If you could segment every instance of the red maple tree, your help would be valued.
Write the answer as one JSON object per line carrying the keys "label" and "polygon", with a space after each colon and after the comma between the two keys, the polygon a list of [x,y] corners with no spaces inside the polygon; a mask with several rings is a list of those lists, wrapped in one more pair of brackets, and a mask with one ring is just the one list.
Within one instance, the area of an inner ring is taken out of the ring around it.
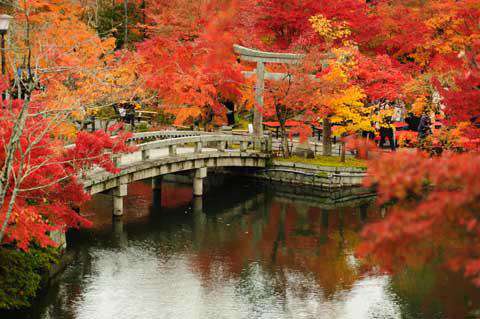
{"label": "red maple tree", "polygon": [[[232,18],[236,12],[229,2],[225,4],[220,1],[214,1],[204,6],[200,4],[191,4],[184,6],[168,6],[155,10],[151,13],[153,24],[150,29],[156,30],[151,38],[138,45],[139,52],[144,60],[143,73],[147,80],[147,85],[158,93],[165,103],[181,107],[195,117],[199,114],[206,123],[212,120],[213,115],[222,113],[224,109],[221,102],[226,99],[236,99],[240,94],[239,87],[243,80],[239,65],[236,61],[232,48],[234,42]],[[172,25],[168,19],[174,14],[176,22]],[[181,17],[185,18],[192,23],[186,23]],[[182,120],[188,117],[181,115]],[[184,9],[191,8],[189,12]]]}
{"label": "red maple tree", "polygon": [[54,231],[65,232],[68,228],[89,225],[88,221],[74,210],[90,198],[84,191],[80,179],[85,172],[96,166],[111,172],[117,171],[110,155],[133,150],[125,144],[128,134],[120,133],[115,139],[102,130],[92,133],[78,132],[74,145],[66,147],[65,141],[54,134],[56,128],[64,122],[69,113],[56,110],[50,110],[42,105],[28,100],[4,100],[0,121],[0,175],[0,244],[12,244],[26,251],[31,243],[35,242],[42,246],[55,245],[49,235]]}

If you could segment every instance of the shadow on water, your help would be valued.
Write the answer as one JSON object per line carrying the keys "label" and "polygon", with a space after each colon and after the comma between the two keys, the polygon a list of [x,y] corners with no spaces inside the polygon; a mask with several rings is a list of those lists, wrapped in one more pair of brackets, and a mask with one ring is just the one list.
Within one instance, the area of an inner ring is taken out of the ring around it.
{"label": "shadow on water", "polygon": [[120,219],[111,219],[111,202],[109,196],[99,195],[81,211],[94,221],[93,228],[69,233],[70,251],[75,254],[74,262],[42,294],[30,311],[17,318],[34,319],[111,318],[466,318],[471,310],[478,306],[474,301],[479,292],[460,277],[428,266],[421,270],[413,270],[391,277],[361,264],[354,254],[364,224],[382,219],[382,214],[374,205],[374,196],[363,190],[328,193],[286,185],[273,185],[219,175],[211,175],[204,199],[193,198],[188,175],[173,182],[164,179],[161,192],[152,192],[151,184],[146,182],[131,184],[126,202],[126,215]]}

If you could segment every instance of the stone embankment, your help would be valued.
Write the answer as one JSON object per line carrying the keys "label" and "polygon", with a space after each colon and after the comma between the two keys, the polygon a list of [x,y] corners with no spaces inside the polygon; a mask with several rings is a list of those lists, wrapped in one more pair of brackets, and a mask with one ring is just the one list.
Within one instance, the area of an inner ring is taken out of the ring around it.
{"label": "stone embankment", "polygon": [[322,166],[307,164],[273,160],[265,169],[255,170],[243,170],[242,175],[248,175],[253,177],[271,181],[318,187],[322,189],[332,189],[360,187],[366,175],[366,168],[348,167],[338,167]]}

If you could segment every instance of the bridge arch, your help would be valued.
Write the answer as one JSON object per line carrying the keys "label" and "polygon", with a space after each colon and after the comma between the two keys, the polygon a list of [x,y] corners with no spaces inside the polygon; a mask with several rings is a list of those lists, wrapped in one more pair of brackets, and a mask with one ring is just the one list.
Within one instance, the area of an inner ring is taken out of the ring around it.
{"label": "bridge arch", "polygon": [[265,168],[271,152],[271,139],[267,136],[263,137],[258,149],[254,149],[257,139],[249,135],[215,134],[208,133],[165,131],[136,134],[130,139],[130,143],[137,143],[138,148],[136,152],[118,157],[114,159],[120,169],[120,173],[112,174],[99,169],[91,172],[82,180],[85,190],[92,195],[109,191],[113,196],[114,215],[123,216],[123,199],[127,194],[127,185],[133,182],[153,178],[152,188],[157,190],[160,184],[157,178],[163,175],[186,171],[194,171],[193,188],[195,196],[203,196],[203,179],[207,177],[207,168],[228,167],[244,167]]}

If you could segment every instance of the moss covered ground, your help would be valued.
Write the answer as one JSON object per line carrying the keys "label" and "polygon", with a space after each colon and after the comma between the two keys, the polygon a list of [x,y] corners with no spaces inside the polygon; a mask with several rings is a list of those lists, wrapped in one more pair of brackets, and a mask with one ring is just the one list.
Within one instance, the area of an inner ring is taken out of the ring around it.
{"label": "moss covered ground", "polygon": [[335,167],[346,167],[363,168],[367,168],[367,161],[353,158],[347,158],[345,162],[341,162],[339,156],[318,156],[314,158],[310,159],[297,156],[293,156],[288,158],[278,158],[275,160],[281,161],[299,163],[322,166]]}

